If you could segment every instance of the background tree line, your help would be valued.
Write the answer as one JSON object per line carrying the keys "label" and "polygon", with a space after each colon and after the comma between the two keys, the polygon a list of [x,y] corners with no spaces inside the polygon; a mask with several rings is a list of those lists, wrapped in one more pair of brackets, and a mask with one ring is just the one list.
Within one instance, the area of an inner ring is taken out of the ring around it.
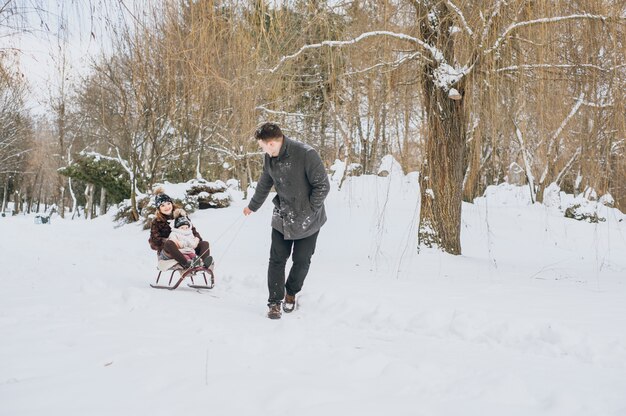
{"label": "background tree line", "polygon": [[[280,3],[258,0],[153,1],[128,24],[113,25],[114,49],[91,64],[90,74],[71,85],[63,85],[50,99],[50,111],[44,119],[32,119],[24,105],[25,85],[6,50],[1,54],[0,188],[6,201],[17,200],[19,209],[31,210],[55,203],[63,214],[84,205],[87,217],[111,204],[149,192],[153,184],[164,181],[184,181],[200,176],[210,180],[238,178],[243,190],[257,177],[263,161],[252,136],[258,122],[270,119],[283,124],[288,135],[317,147],[328,167],[337,159],[361,165],[364,173],[375,173],[383,155],[393,154],[405,171],[420,171],[422,194],[421,243],[439,245],[451,253],[460,253],[460,202],[480,196],[488,185],[508,182],[528,185],[533,199],[542,202],[545,188],[555,181],[566,192],[596,195],[611,193],[618,208],[626,206],[625,112],[626,62],[626,3],[607,0],[495,0],[297,1]],[[109,165],[93,166],[102,159]]]}

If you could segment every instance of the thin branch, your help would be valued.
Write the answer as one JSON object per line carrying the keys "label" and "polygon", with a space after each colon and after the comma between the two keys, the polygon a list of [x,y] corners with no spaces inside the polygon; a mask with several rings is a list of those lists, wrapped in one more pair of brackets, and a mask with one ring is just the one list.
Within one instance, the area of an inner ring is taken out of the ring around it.
{"label": "thin branch", "polygon": [[534,177],[532,173],[531,166],[531,157],[526,147],[524,142],[522,133],[518,126],[514,123],[515,127],[515,131],[517,139],[520,145],[522,155],[525,167],[525,173],[529,184],[531,201],[534,203],[535,201],[534,186]]}
{"label": "thin branch", "polygon": [[560,183],[563,177],[569,170],[575,161],[581,153],[581,147],[579,146],[570,159],[559,173],[556,178],[554,182],[558,185],[560,186]]}
{"label": "thin branch", "polygon": [[301,113],[292,113],[283,111],[271,110],[263,106],[258,106],[254,109],[258,110],[271,114],[288,116],[299,117],[313,117],[313,115],[309,115]]}
{"label": "thin branch", "polygon": [[540,179],[540,184],[544,183],[548,174],[550,164],[556,141],[571,118],[577,113],[582,104],[586,93],[581,93],[578,99],[568,114],[554,133],[551,138],[548,147],[548,151],[547,156],[546,165]]}
{"label": "thin branch", "polygon": [[405,34],[388,31],[370,31],[362,34],[355,38],[344,41],[324,41],[319,43],[302,46],[298,51],[293,54],[282,57],[276,66],[268,71],[272,73],[276,72],[286,61],[291,60],[299,56],[303,53],[308,50],[320,48],[324,46],[340,48],[344,46],[353,45],[361,41],[372,37],[387,36],[402,40],[408,41],[420,46],[429,52],[433,59],[439,63],[445,63],[444,55],[439,49],[417,38]]}
{"label": "thin branch", "polygon": [[399,59],[395,61],[391,62],[385,62],[377,64],[367,68],[343,74],[345,76],[349,76],[353,75],[362,74],[376,69],[382,67],[387,66],[391,66],[393,70],[397,68],[406,62],[413,60],[417,57],[422,57],[425,61],[433,63],[433,61],[427,58],[419,52],[416,52],[409,55],[406,55]]}
{"label": "thin branch", "polygon": [[[559,127],[552,136],[550,146],[551,146],[555,143],[557,138],[558,138],[569,121],[578,111],[582,104],[586,93],[581,93],[578,99],[570,111],[567,117],[564,119]],[[553,149],[549,149],[549,152]]]}
{"label": "thin branch", "polygon": [[503,43],[508,35],[520,28],[541,24],[555,23],[573,20],[581,20],[585,19],[605,21],[618,19],[622,20],[626,20],[626,17],[619,17],[610,19],[606,16],[587,14],[574,14],[574,15],[550,17],[542,18],[533,20],[514,23],[508,26],[495,42],[493,46],[485,51],[484,52],[485,55],[490,53],[499,48]]}
{"label": "thin branch", "polygon": [[458,6],[455,5],[451,0],[447,0],[446,2],[449,7],[457,14],[466,32],[472,37],[474,37],[474,32],[470,27],[466,20],[464,15]]}
{"label": "thin branch", "polygon": [[[500,12],[500,9],[505,0],[498,0],[495,5],[494,9],[484,26],[479,45],[478,49],[481,50],[486,40],[494,20]],[[481,15],[482,18],[482,12]]]}
{"label": "thin branch", "polygon": [[218,152],[223,153],[236,160],[241,160],[251,155],[255,156],[264,154],[264,152],[255,152],[243,154],[238,154],[230,150],[223,148],[212,146],[208,145],[210,146],[206,146],[207,149],[210,149]]}
{"label": "thin branch", "polygon": [[517,71],[521,69],[576,69],[580,68],[589,69],[595,69],[604,72],[611,72],[621,68],[626,67],[626,64],[614,66],[614,67],[607,68],[592,64],[524,64],[520,65],[517,65],[500,68],[495,70],[495,72]]}
{"label": "thin branch", "polygon": [[620,139],[612,144],[611,147],[610,153],[613,154],[620,154],[622,153],[618,153],[621,147],[622,148],[624,144],[625,142],[626,144],[626,139]]}
{"label": "thin branch", "polygon": [[613,102],[607,103],[595,103],[591,102],[583,101],[583,105],[594,108],[609,108],[614,106],[614,104]]}

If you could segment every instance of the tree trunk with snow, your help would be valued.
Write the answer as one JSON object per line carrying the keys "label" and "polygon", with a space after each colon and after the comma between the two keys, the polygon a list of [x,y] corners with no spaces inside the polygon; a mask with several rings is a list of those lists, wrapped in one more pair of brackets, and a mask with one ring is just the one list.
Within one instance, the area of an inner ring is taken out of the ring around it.
{"label": "tree trunk with snow", "polygon": [[[451,254],[461,254],[460,234],[462,193],[463,187],[465,156],[466,116],[464,109],[465,98],[454,100],[449,97],[449,90],[452,86],[463,93],[463,80],[455,84],[450,83],[442,78],[440,63],[426,63],[420,78],[427,120],[427,132],[423,163],[420,176],[421,206],[418,233],[418,241],[420,245],[439,248]],[[454,42],[450,34],[451,19],[447,8],[436,5],[428,7],[422,6],[418,7],[418,13],[423,14],[437,13],[437,23],[427,18],[420,19],[420,34],[422,39],[427,39],[444,54],[445,62],[455,62],[453,54]]]}
{"label": "tree trunk with snow", "polygon": [[86,200],[85,207],[85,219],[92,219],[93,206],[94,186],[93,184],[87,184],[84,192]]}
{"label": "tree trunk with snow", "polygon": [[78,211],[77,204],[77,199],[73,189],[72,182],[71,178],[68,178],[68,187],[73,202],[71,210],[72,214],[71,219],[74,219],[76,215],[80,216],[79,209]]}
{"label": "tree trunk with snow", "polygon": [[101,189],[100,198],[99,211],[99,215],[102,216],[106,214],[107,210],[107,197],[106,199],[107,194],[106,190],[103,186]]}
{"label": "tree trunk with snow", "polygon": [[465,122],[463,102],[449,99],[447,93],[434,85],[429,77],[425,76],[422,81],[422,87],[426,96],[428,122],[424,161],[422,166],[420,178],[421,204],[418,237],[419,244],[429,247],[438,247],[444,251],[453,254],[461,254],[460,235],[461,210],[464,170],[465,146]]}
{"label": "tree trunk with snow", "polygon": [[139,172],[139,164],[138,157],[139,155],[135,152],[133,152],[130,157],[132,165],[131,167],[132,173],[131,205],[131,210],[133,221],[138,221],[140,217],[139,213],[137,209],[137,198],[136,200],[138,190],[137,187],[137,179]]}
{"label": "tree trunk with snow", "polygon": [[4,189],[3,196],[2,204],[0,212],[4,212],[6,208],[7,202],[7,196],[9,184],[9,179],[7,179],[4,185]]}
{"label": "tree trunk with snow", "polygon": [[61,186],[60,188],[59,207],[59,211],[58,211],[61,218],[65,218],[65,186]]}
{"label": "tree trunk with snow", "polygon": [[19,214],[21,211],[21,197],[20,192],[16,190],[14,193],[14,214]]}
{"label": "tree trunk with snow", "polygon": [[543,197],[546,186],[554,180],[556,175],[556,163],[558,159],[559,146],[557,145],[557,141],[568,123],[576,114],[582,105],[586,94],[581,93],[572,108],[559,127],[552,136],[548,144],[548,150],[544,169],[539,181],[536,201],[543,203]]}

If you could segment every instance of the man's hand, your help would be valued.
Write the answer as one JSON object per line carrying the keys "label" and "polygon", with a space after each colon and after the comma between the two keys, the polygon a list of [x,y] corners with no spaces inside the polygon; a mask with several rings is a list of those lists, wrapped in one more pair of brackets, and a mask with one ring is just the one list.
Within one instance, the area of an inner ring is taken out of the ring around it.
{"label": "man's hand", "polygon": [[246,206],[243,210],[243,214],[246,216],[247,216],[253,213],[254,212],[247,207]]}

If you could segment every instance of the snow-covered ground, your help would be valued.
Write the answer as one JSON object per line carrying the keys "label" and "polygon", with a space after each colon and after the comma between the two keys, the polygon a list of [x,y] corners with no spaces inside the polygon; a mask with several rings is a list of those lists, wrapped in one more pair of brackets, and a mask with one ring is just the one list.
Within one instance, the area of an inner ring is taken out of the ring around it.
{"label": "snow-covered ground", "polygon": [[266,271],[269,249],[271,202],[246,219],[240,213],[246,201],[236,200],[230,208],[195,212],[190,216],[203,236],[212,242],[218,284],[212,291],[200,293],[184,286],[174,292],[151,289],[148,285],[155,276],[155,256],[147,245],[148,233],[135,224],[116,228],[109,217],[89,221],[52,219],[51,225],[35,225],[32,215],[0,219],[0,415],[291,415],[626,415],[626,217],[614,210],[607,210],[607,222],[591,224],[564,218],[556,209],[527,203],[524,188],[492,187],[487,197],[463,206],[462,257],[429,250],[415,253],[418,194],[416,175],[359,178],[346,182],[341,191],[333,190],[327,202],[329,221],[323,228],[297,311],[275,322],[266,318]]}

